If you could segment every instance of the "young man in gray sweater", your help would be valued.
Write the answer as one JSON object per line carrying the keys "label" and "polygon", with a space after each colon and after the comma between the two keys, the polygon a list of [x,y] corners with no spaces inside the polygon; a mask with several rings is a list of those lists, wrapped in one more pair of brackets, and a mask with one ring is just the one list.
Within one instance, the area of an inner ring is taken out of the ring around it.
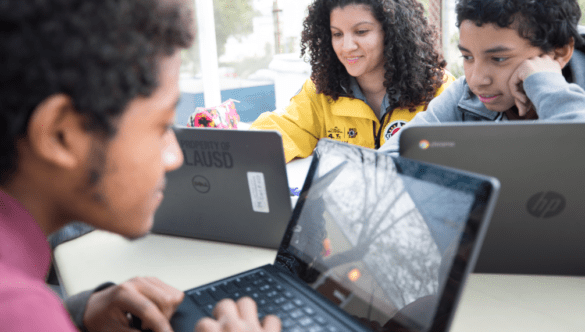
{"label": "young man in gray sweater", "polygon": [[[584,40],[577,25],[582,14],[576,0],[518,0],[510,1],[488,0],[460,0],[456,6],[457,24],[460,30],[459,48],[463,56],[465,76],[458,79],[442,94],[430,102],[427,111],[419,113],[406,126],[432,123],[482,121],[533,120],[585,121],[585,65]],[[395,154],[399,152],[399,131],[379,150]]]}

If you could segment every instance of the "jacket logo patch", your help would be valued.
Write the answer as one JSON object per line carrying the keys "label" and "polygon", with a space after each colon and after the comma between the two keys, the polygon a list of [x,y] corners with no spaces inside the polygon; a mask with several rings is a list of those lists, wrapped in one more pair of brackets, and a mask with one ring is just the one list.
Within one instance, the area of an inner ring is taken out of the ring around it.
{"label": "jacket logo patch", "polygon": [[407,122],[403,121],[399,120],[400,121],[395,121],[389,124],[384,131],[384,136],[386,140],[389,140],[391,136],[392,136],[398,132],[406,123]]}
{"label": "jacket logo patch", "polygon": [[355,138],[357,136],[357,132],[356,128],[350,128],[347,134],[349,138]]}
{"label": "jacket logo patch", "polygon": [[341,139],[345,138],[343,137],[344,132],[341,130],[336,126],[337,127],[332,128],[327,131],[328,133],[327,137],[331,139]]}

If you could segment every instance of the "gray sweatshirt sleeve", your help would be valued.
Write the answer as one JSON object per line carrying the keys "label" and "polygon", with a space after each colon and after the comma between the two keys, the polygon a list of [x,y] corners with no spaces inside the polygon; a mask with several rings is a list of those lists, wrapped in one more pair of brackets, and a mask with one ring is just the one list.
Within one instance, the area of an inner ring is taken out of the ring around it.
{"label": "gray sweatshirt sleeve", "polygon": [[431,101],[426,111],[418,113],[414,118],[403,127],[380,147],[379,151],[385,152],[398,157],[399,151],[399,140],[401,132],[406,126],[427,124],[447,122],[458,122],[462,121],[461,113],[458,109],[458,104],[466,90],[463,76],[454,82],[448,87],[438,96]]}
{"label": "gray sweatshirt sleeve", "polygon": [[567,83],[563,75],[549,72],[541,72],[529,76],[524,82],[523,86],[528,97],[535,107],[540,120],[556,120],[561,121],[565,120],[576,121],[585,121],[585,91],[579,85]]}

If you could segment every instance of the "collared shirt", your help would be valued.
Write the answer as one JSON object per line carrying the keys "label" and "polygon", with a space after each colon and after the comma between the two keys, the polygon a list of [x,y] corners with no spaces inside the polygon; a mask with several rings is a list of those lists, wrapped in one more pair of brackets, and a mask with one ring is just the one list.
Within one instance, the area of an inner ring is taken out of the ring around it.
{"label": "collared shirt", "polygon": [[41,331],[58,332],[77,331],[59,298],[48,287],[44,282],[50,267],[51,257],[50,247],[44,234],[38,225],[22,204],[2,191],[0,191],[0,330],[4,331],[33,332]]}
{"label": "collared shirt", "polygon": [[[395,106],[389,107],[392,105],[396,105],[401,95],[399,91],[391,87],[390,94],[386,93],[382,101],[379,114],[379,120],[382,120],[387,112],[395,108]],[[354,77],[350,77],[350,88],[353,94],[354,98],[361,100],[373,109],[372,105],[368,102],[359,85],[357,81]],[[349,91],[346,92],[349,93]]]}

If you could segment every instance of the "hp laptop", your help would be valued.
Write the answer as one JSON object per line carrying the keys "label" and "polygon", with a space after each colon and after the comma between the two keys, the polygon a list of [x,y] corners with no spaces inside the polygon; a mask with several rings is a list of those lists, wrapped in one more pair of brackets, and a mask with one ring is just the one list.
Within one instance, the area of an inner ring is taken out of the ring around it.
{"label": "hp laptop", "polygon": [[184,156],[184,163],[180,168],[167,174],[167,184],[164,194],[164,199],[156,213],[152,232],[165,234],[278,249],[292,211],[282,142],[280,134],[274,131],[250,131],[221,129],[174,127],[176,135]]}
{"label": "hp laptop", "polygon": [[280,317],[284,331],[371,331],[373,326],[383,326],[386,331],[448,331],[459,298],[468,274],[472,269],[498,193],[498,183],[496,179],[401,158],[396,158],[368,149],[322,138],[318,144],[305,182],[274,263],[186,291],[185,299],[171,320],[175,332],[192,331],[196,321],[205,316],[211,316],[213,307],[220,299],[229,298],[236,300],[244,296],[254,298],[259,307],[259,318],[271,313]]}
{"label": "hp laptop", "polygon": [[562,123],[517,121],[501,123],[461,123],[404,128],[400,138],[400,155],[406,157],[494,176],[501,181],[502,190],[474,272],[493,273],[564,275],[585,275],[585,247],[583,243],[585,228],[583,221],[585,214],[585,187],[583,180],[585,157],[585,123]]}

